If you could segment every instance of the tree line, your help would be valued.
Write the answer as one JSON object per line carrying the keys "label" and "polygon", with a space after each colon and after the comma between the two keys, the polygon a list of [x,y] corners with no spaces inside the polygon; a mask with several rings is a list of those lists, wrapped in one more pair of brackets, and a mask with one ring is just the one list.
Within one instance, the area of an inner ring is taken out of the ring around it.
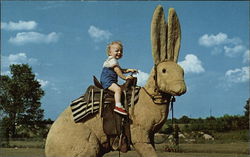
{"label": "tree line", "polygon": [[[173,120],[174,124],[181,124],[182,126],[182,130],[188,132],[194,131],[213,132],[225,132],[237,130],[248,130],[249,128],[249,114],[250,98],[249,98],[244,106],[244,115],[227,115],[227,114],[221,117],[215,117],[211,116],[206,118],[189,118],[189,117],[185,115],[178,119],[174,118]],[[166,123],[167,126],[170,126],[162,130],[162,131],[167,133],[171,131],[172,127],[171,129],[172,120],[168,119]]]}

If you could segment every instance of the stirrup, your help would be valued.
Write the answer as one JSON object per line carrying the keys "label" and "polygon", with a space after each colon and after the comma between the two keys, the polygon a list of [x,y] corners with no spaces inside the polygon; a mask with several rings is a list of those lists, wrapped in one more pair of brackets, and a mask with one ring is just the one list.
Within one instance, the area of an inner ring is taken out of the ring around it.
{"label": "stirrup", "polygon": [[119,146],[120,144],[120,140],[119,136],[116,136],[115,140],[113,141],[112,146],[113,150],[119,150],[117,149],[121,146]]}

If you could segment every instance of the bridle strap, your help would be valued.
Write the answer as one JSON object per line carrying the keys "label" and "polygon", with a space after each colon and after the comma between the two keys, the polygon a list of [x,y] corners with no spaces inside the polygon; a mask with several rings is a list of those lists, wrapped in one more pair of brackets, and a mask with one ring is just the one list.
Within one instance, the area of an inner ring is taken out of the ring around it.
{"label": "bridle strap", "polygon": [[159,89],[157,78],[158,80],[157,73],[157,67],[159,63],[154,65],[154,69],[155,75],[154,73],[155,87],[155,92],[157,92],[157,94],[160,90]]}
{"label": "bridle strap", "polygon": [[[155,83],[155,87],[154,92],[158,94],[154,95],[152,95],[144,88],[143,88],[145,91],[151,98],[155,104],[165,104],[173,101],[174,102],[173,100],[175,100],[174,96],[171,95],[167,93],[162,92],[159,87],[158,84],[158,75],[157,68],[159,64],[163,62],[167,62],[169,60],[164,60],[156,64],[154,64],[154,74],[153,78]],[[156,102],[157,99],[164,99],[169,101],[162,103],[160,103]]]}
{"label": "bridle strap", "polygon": [[[168,104],[170,101],[172,96],[170,94],[158,92],[158,94],[157,95],[153,95],[148,92],[143,86],[142,88],[146,93],[152,100],[155,104],[160,105]],[[163,99],[168,101],[164,102],[160,102],[160,103],[156,101],[159,99]]]}

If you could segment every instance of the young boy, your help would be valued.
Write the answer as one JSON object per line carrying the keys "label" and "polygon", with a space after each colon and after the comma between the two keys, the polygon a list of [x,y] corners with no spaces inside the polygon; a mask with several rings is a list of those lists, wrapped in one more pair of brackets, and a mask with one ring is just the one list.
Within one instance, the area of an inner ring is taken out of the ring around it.
{"label": "young boy", "polygon": [[127,115],[127,113],[121,103],[121,93],[122,95],[121,87],[117,84],[118,80],[118,75],[121,79],[125,80],[130,79],[133,77],[131,76],[127,76],[123,75],[123,73],[136,72],[138,71],[135,69],[122,69],[119,65],[118,61],[123,55],[123,46],[121,42],[119,41],[113,41],[115,42],[111,42],[107,47],[106,52],[108,56],[107,60],[104,62],[100,80],[102,85],[105,89],[108,89],[114,92],[115,104],[116,102],[114,111],[118,113],[123,115]]}

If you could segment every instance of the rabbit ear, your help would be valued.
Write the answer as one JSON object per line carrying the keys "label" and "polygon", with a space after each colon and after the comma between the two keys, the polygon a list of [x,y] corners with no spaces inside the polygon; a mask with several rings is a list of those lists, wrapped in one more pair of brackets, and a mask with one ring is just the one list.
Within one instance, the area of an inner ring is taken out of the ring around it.
{"label": "rabbit ear", "polygon": [[161,5],[158,5],[154,12],[151,24],[151,37],[152,51],[152,55],[154,59],[154,63],[157,64],[161,61],[165,59],[167,54],[166,53],[167,46],[166,41],[166,30],[167,32],[165,18],[163,9]]}
{"label": "rabbit ear", "polygon": [[172,61],[177,62],[179,54],[180,45],[181,37],[181,30],[179,21],[176,13],[174,9],[172,8],[169,9],[168,18],[168,33],[167,38],[168,36],[167,43],[167,58]]}

